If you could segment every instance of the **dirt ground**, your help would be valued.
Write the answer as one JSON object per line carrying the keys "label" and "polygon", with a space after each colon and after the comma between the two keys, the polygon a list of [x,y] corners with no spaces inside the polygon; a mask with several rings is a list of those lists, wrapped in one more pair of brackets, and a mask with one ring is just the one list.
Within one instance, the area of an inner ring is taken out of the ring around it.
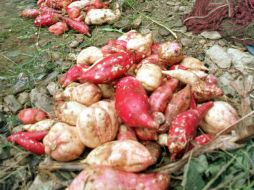
{"label": "dirt ground", "polygon": [[[28,99],[32,89],[37,88],[48,89],[49,84],[56,84],[57,77],[75,63],[75,55],[84,48],[92,45],[99,46],[104,44],[110,39],[114,39],[130,29],[135,29],[143,33],[153,32],[154,39],[158,42],[170,40],[175,40],[169,29],[177,35],[177,40],[183,45],[185,54],[206,61],[206,50],[213,46],[218,45],[225,48],[230,47],[245,50],[244,46],[223,39],[211,40],[199,35],[194,35],[183,26],[181,18],[192,9],[193,0],[120,0],[122,7],[123,14],[120,20],[111,25],[92,27],[91,38],[71,31],[57,37],[49,34],[46,28],[34,28],[32,20],[27,20],[18,16],[23,8],[36,7],[36,0],[0,0],[0,6],[0,131],[0,189],[4,190],[25,189],[33,190],[38,189],[64,189],[69,182],[73,179],[77,172],[57,171],[59,172],[38,171],[38,165],[44,158],[30,154],[22,149],[7,142],[5,137],[18,128],[19,122],[16,117],[16,113],[23,107],[28,107],[35,104]],[[190,160],[186,166],[172,175],[171,189],[199,190],[204,189],[254,189],[254,141],[249,139],[242,148],[234,151],[220,151],[202,155],[196,159]],[[222,99],[229,102],[237,108],[241,117],[253,109],[252,104],[253,100],[248,93],[253,91],[253,84],[250,90],[243,89],[235,90],[223,83],[222,85],[227,94]],[[224,76],[225,71],[234,80],[249,81],[248,75],[241,75],[233,68],[215,68],[210,65],[210,72],[219,77]],[[6,105],[5,96],[10,96],[16,100],[24,100],[16,105]],[[155,167],[159,167],[162,163],[167,161],[166,152],[161,160]],[[51,96],[48,94],[45,101],[50,101]]]}

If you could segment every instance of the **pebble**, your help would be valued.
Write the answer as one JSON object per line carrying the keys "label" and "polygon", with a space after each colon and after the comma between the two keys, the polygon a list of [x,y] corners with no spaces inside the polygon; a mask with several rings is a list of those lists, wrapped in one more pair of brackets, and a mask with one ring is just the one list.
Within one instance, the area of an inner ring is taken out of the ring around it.
{"label": "pebble", "polygon": [[134,29],[135,29],[139,28],[142,22],[142,18],[140,17],[136,18],[132,23],[133,24],[131,24]]}
{"label": "pebble", "polygon": [[18,102],[14,95],[9,95],[5,97],[4,96],[4,101],[7,106],[11,112],[15,114],[16,113],[21,109],[22,109],[22,105]]}
{"label": "pebble", "polygon": [[54,95],[60,90],[59,87],[56,82],[51,82],[46,86],[48,87],[46,87],[50,95],[54,96]]}
{"label": "pebble", "polygon": [[222,37],[219,32],[215,31],[205,31],[201,33],[201,37],[202,36],[207,39],[216,40],[222,38]]}
{"label": "pebble", "polygon": [[186,47],[191,47],[193,44],[192,40],[188,38],[181,38],[181,40],[180,40],[183,46]]}
{"label": "pebble", "polygon": [[19,94],[17,98],[17,99],[19,102],[19,103],[23,105],[24,104],[29,101],[29,93],[25,92],[23,92]]}
{"label": "pebble", "polygon": [[225,49],[218,45],[213,45],[211,48],[206,51],[206,56],[212,60],[216,65],[219,65],[217,66],[224,69],[229,68],[230,68],[231,64],[231,59],[229,55],[227,53]]}
{"label": "pebble", "polygon": [[43,87],[39,87],[41,88],[36,88],[32,89],[31,93],[30,94],[30,98],[31,102],[34,106],[43,110],[49,113],[53,113],[53,101],[50,97],[47,92],[47,89]]}
{"label": "pebble", "polygon": [[168,36],[170,33],[169,31],[164,28],[160,28],[159,30],[159,34],[164,37]]}
{"label": "pebble", "polygon": [[69,47],[74,48],[78,47],[80,43],[79,41],[75,40],[73,40],[69,45]]}
{"label": "pebble", "polygon": [[203,45],[207,42],[206,41],[205,39],[201,39],[200,41],[199,39],[199,44]]}
{"label": "pebble", "polygon": [[228,48],[227,52],[230,57],[231,57],[232,61],[233,64],[235,68],[239,70],[245,74],[247,74],[249,69],[246,69],[247,66],[254,68],[254,56],[253,56],[249,53],[240,51],[240,50],[232,48]]}
{"label": "pebble", "polygon": [[229,72],[225,72],[219,77],[219,81],[222,85],[223,87],[224,85],[224,92],[225,94],[229,94],[233,95],[235,94],[235,90],[230,86],[232,85],[230,85],[233,80],[234,82],[234,79],[231,74],[227,73]]}

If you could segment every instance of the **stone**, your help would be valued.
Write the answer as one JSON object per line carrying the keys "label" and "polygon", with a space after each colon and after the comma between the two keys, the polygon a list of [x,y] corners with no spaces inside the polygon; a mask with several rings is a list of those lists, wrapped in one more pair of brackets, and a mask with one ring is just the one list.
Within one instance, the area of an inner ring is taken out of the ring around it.
{"label": "stone", "polygon": [[139,28],[142,22],[142,18],[140,17],[137,18],[133,21],[131,25],[132,25],[132,28],[137,29]]}
{"label": "stone", "polygon": [[30,94],[30,98],[31,102],[34,106],[35,107],[42,109],[44,111],[48,112],[49,114],[53,113],[53,102],[52,98],[48,95],[47,90],[46,88],[42,87],[38,88],[33,88]]}
{"label": "stone", "polygon": [[169,31],[164,28],[160,28],[159,30],[159,34],[164,37],[168,36],[170,33]]}
{"label": "stone", "polygon": [[207,39],[216,40],[222,38],[222,37],[219,32],[215,31],[205,31],[201,33],[201,37],[202,36]]}
{"label": "stone", "polygon": [[225,72],[218,78],[219,80],[220,86],[222,86],[225,94],[228,94],[235,95],[236,91],[234,89],[231,85],[231,82],[235,80],[234,79],[233,76],[228,73],[229,72]]}
{"label": "stone", "polygon": [[58,85],[56,85],[58,84],[54,82],[50,82],[47,86],[47,89],[50,95],[54,96],[60,89]]}
{"label": "stone", "polygon": [[206,41],[205,39],[201,39],[200,41],[199,39],[199,44],[203,45],[207,42]]}
{"label": "stone", "polygon": [[16,113],[21,109],[22,109],[22,105],[18,102],[14,95],[9,95],[5,97],[4,96],[4,101],[7,107],[8,107],[11,112],[15,114]]}
{"label": "stone", "polygon": [[229,55],[227,53],[225,49],[218,45],[214,45],[206,51],[206,56],[212,60],[218,67],[225,69],[230,68],[231,64],[231,59]]}
{"label": "stone", "polygon": [[181,40],[180,40],[183,46],[186,47],[191,47],[193,44],[192,40],[188,38],[181,38]]}
{"label": "stone", "polygon": [[231,57],[232,61],[233,64],[235,68],[241,71],[242,73],[247,74],[249,70],[247,67],[250,67],[254,69],[254,56],[253,56],[249,53],[240,51],[240,50],[232,48],[228,48],[227,52],[230,57]]}
{"label": "stone", "polygon": [[20,104],[24,104],[29,101],[29,93],[25,92],[23,92],[19,94],[17,98],[17,100],[18,100]]}
{"label": "stone", "polygon": [[80,43],[79,41],[75,40],[73,40],[69,45],[69,47],[74,48],[78,47]]}

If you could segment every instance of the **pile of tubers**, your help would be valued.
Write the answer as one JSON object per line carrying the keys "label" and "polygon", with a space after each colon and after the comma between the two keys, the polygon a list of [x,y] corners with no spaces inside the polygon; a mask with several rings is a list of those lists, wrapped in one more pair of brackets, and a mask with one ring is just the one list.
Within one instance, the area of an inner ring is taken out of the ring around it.
{"label": "pile of tubers", "polygon": [[[93,150],[81,162],[89,165],[74,180],[68,189],[104,189],[108,190],[121,189],[158,189],[165,190],[169,187],[170,175],[158,173],[143,173],[147,168],[155,164],[160,157],[161,146],[167,146],[172,161],[179,159],[194,146],[201,146],[213,140],[215,135],[238,120],[238,115],[235,109],[227,102],[215,100],[223,95],[223,90],[218,86],[216,77],[207,73],[208,69],[202,62],[195,58],[183,55],[181,45],[176,42],[167,42],[159,44],[153,41],[152,34],[143,35],[133,30],[124,34],[116,40],[110,40],[104,47],[89,47],[81,51],[77,57],[77,64],[70,68],[59,81],[64,88],[55,95],[55,116],[49,116],[41,110],[34,108],[24,110],[19,113],[19,118],[24,124],[23,129],[29,132],[17,132],[24,135],[19,136],[29,143],[29,149],[23,144],[16,140],[19,134],[11,134],[9,140],[22,146],[33,153],[37,153],[37,145],[42,139],[46,154],[55,160],[65,162],[71,161],[79,158],[87,147]],[[43,133],[44,137],[36,139],[30,133]],[[196,131],[200,127],[203,134]]]}
{"label": "pile of tubers", "polygon": [[121,12],[118,4],[116,4],[114,10],[113,10],[108,7],[110,2],[104,2],[100,0],[37,0],[38,9],[26,9],[22,11],[21,16],[26,18],[30,18],[34,19],[34,26],[39,27],[49,27],[48,31],[54,35],[60,35],[69,30],[70,29],[74,30],[79,33],[89,35],[89,25],[99,25],[115,21],[120,18]]}

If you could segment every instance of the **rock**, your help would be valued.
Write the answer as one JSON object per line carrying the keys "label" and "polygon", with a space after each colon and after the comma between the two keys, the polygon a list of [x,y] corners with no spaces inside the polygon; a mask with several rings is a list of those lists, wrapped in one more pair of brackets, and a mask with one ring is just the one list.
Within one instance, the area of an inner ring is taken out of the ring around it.
{"label": "rock", "polygon": [[76,61],[77,55],[74,53],[69,53],[66,59],[72,61]]}
{"label": "rock", "polygon": [[217,66],[224,69],[229,68],[230,68],[231,64],[231,59],[230,57],[225,50],[225,49],[218,45],[214,45],[206,51],[206,56],[212,60],[216,65],[219,65]]}
{"label": "rock", "polygon": [[168,36],[170,33],[169,31],[164,28],[160,28],[159,30],[159,34],[164,37]]}
{"label": "rock", "polygon": [[59,60],[61,58],[61,54],[58,52],[52,52],[51,55],[52,59],[55,60]]}
{"label": "rock", "polygon": [[139,28],[142,22],[142,18],[140,17],[137,18],[133,21],[131,25],[133,26],[131,27],[135,29]]}
{"label": "rock", "polygon": [[254,56],[246,52],[243,52],[237,49],[232,48],[228,48],[227,52],[230,57],[231,57],[232,61],[233,64],[235,68],[241,71],[242,73],[247,74],[249,70],[245,67],[250,67],[254,68]]}
{"label": "rock", "polygon": [[29,101],[29,93],[25,92],[23,92],[19,94],[17,100],[18,100],[20,104],[24,104]]}
{"label": "rock", "polygon": [[181,38],[181,40],[180,40],[183,46],[186,47],[191,47],[193,44],[192,40],[188,38]]}
{"label": "rock", "polygon": [[140,32],[140,33],[144,35],[152,32],[151,31],[151,30],[147,28],[143,28],[145,29],[141,29]]}
{"label": "rock", "polygon": [[53,82],[51,82],[47,85],[47,89],[50,95],[54,96],[59,90],[59,85],[58,87],[57,83]]}
{"label": "rock", "polygon": [[186,6],[180,6],[179,9],[179,11],[184,12],[188,9]]}
{"label": "rock", "polygon": [[36,88],[32,89],[31,93],[30,94],[30,98],[31,102],[34,106],[43,110],[49,113],[53,113],[53,102],[52,97],[51,99],[47,93],[47,89],[40,87],[41,88]]}
{"label": "rock", "polygon": [[175,18],[174,23],[174,27],[179,27],[183,26],[182,20],[179,18]]}
{"label": "rock", "polygon": [[219,45],[223,47],[226,46],[226,42],[222,40],[219,40],[218,42],[218,46]]}
{"label": "rock", "polygon": [[199,44],[203,45],[207,42],[206,41],[205,39],[201,39],[200,41],[199,39]]}
{"label": "rock", "polygon": [[230,84],[233,80],[234,82],[234,80],[233,76],[228,73],[229,72],[225,72],[218,78],[219,80],[220,86],[222,86],[225,94],[230,94],[234,96],[236,92],[232,86]]}
{"label": "rock", "polygon": [[215,31],[205,31],[200,34],[207,39],[216,40],[221,38],[222,37],[219,32]]}
{"label": "rock", "polygon": [[69,47],[74,48],[78,47],[80,43],[79,41],[75,40],[73,40],[69,45]]}
{"label": "rock", "polygon": [[14,95],[9,95],[5,97],[4,96],[4,101],[7,106],[11,112],[15,114],[16,113],[21,109],[22,109],[22,105],[18,102]]}
{"label": "rock", "polygon": [[59,74],[59,72],[58,71],[54,71],[49,74],[48,75],[46,78],[45,80],[44,78],[44,80],[40,82],[40,85],[46,86],[48,84],[52,81],[57,79],[57,78]]}

